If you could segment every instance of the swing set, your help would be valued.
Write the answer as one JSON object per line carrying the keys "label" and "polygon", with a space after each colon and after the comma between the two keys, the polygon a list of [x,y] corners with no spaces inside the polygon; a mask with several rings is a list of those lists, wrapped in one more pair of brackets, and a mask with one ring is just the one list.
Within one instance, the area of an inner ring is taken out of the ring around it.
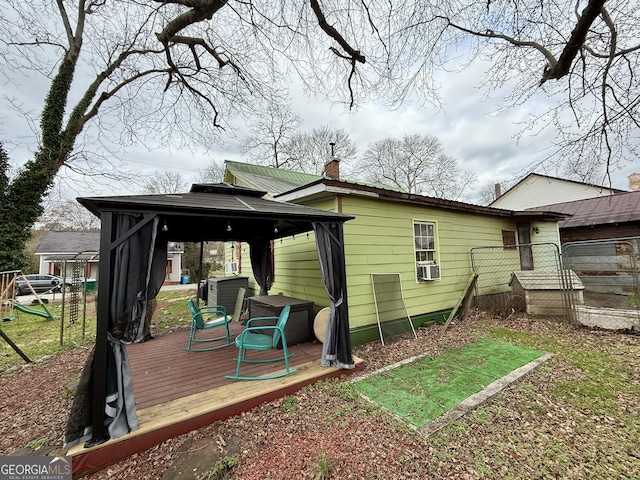
{"label": "swing set", "polygon": [[[15,319],[15,315],[14,311],[19,311],[24,313],[54,320],[56,317],[47,308],[43,301],[20,270],[0,272],[0,322],[11,321]],[[31,291],[42,310],[29,307],[23,305],[16,300],[17,283],[18,279],[24,281]],[[9,344],[18,355],[27,363],[31,363],[31,361],[13,341],[8,336],[0,327],[0,337]]]}
{"label": "swing set", "polygon": [[[12,271],[0,272],[0,317],[3,322],[15,319],[14,309],[21,312],[54,320],[56,317],[47,309],[46,305],[23,274],[21,270],[14,270]],[[18,279],[25,282],[31,292],[35,297],[35,301],[43,310],[28,307],[20,303],[16,300],[17,284]]]}
{"label": "swing set", "polygon": [[[78,258],[84,254],[97,254],[97,252],[80,252],[71,260],[72,266],[67,270],[67,259],[56,262],[62,272],[71,271],[70,284],[63,277],[62,294],[60,309],[60,345],[63,345],[65,334],[65,320],[68,321],[67,332],[71,331],[68,327],[78,325],[81,329],[82,338],[85,339],[87,316],[87,292],[95,292],[95,281],[82,280],[87,269],[87,260]],[[0,272],[0,325],[4,322],[12,321],[16,319],[15,311],[51,320],[56,320],[57,316],[50,312],[47,306],[48,300],[40,297],[21,270]],[[34,297],[32,304],[28,306],[17,301],[16,297],[18,282],[24,282]],[[0,328],[0,337],[6,341],[26,362],[30,361]]]}

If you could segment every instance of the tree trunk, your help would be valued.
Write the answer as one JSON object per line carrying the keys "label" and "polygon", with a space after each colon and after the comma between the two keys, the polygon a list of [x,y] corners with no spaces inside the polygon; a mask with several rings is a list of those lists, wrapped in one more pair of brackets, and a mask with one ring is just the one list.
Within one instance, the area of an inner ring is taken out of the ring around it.
{"label": "tree trunk", "polygon": [[[26,268],[28,262],[25,247],[31,235],[31,228],[43,211],[42,201],[52,186],[56,175],[72,151],[79,129],[62,129],[66,105],[72,82],[79,51],[75,50],[76,54],[68,54],[61,64],[57,74],[51,84],[44,106],[41,119],[42,144],[32,160],[28,161],[15,177],[2,185],[0,212],[0,271]],[[7,176],[8,161],[2,173]]]}

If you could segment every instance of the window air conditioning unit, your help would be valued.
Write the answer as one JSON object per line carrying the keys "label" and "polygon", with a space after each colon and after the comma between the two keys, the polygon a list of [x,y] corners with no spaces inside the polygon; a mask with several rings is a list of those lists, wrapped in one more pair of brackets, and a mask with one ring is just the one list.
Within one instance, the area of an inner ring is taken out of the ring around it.
{"label": "window air conditioning unit", "polygon": [[418,278],[424,281],[428,281],[437,280],[441,278],[440,266],[436,264],[432,264],[420,265],[417,266],[418,270]]}
{"label": "window air conditioning unit", "polygon": [[236,261],[234,262],[229,262],[225,264],[225,273],[230,274],[237,274],[238,272],[238,262]]}

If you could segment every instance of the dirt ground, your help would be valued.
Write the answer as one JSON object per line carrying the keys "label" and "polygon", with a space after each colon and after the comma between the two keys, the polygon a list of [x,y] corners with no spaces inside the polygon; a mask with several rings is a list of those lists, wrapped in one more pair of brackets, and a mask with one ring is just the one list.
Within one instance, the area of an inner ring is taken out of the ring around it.
{"label": "dirt ground", "polygon": [[[264,404],[243,414],[175,438],[86,476],[90,479],[192,479],[219,478],[262,479],[382,478],[387,479],[450,478],[460,479],[487,478],[478,462],[486,454],[463,447],[468,441],[482,442],[488,426],[466,433],[461,446],[443,445],[422,438],[402,423],[366,404],[346,401],[352,394],[345,377],[342,381],[309,387],[292,396]],[[71,404],[72,388],[88,353],[87,349],[75,349],[47,359],[0,378],[0,455],[17,454],[47,454],[62,446],[62,434]],[[441,325],[418,329],[418,340],[406,334],[387,342],[385,346],[375,342],[354,348],[354,354],[365,360],[365,370],[357,375],[365,375],[382,367],[419,354],[439,355],[445,348],[466,344],[496,327],[537,334],[547,337],[566,337],[572,342],[590,341],[595,334],[599,343],[639,342],[637,337],[629,338],[618,333],[576,329],[563,324],[516,318],[505,321],[489,318],[483,314],[476,314],[460,324],[453,323],[445,332]],[[543,392],[554,379],[535,371],[526,379],[531,389]],[[552,428],[554,440],[567,441],[572,434],[568,429],[546,425],[554,419],[543,416],[537,420],[545,429]],[[575,374],[575,368],[557,363],[555,376],[567,378]],[[233,459],[237,464],[226,477],[218,462],[222,459]],[[491,477],[500,478],[502,470],[497,466]],[[523,418],[509,418],[509,422],[523,422]],[[532,430],[537,426],[529,424],[525,429]],[[579,473],[572,478],[581,478]]]}
{"label": "dirt ground", "polygon": [[602,293],[590,291],[584,291],[584,299],[585,305],[596,307],[607,308],[621,309],[625,310],[635,308],[630,304],[628,295]]}

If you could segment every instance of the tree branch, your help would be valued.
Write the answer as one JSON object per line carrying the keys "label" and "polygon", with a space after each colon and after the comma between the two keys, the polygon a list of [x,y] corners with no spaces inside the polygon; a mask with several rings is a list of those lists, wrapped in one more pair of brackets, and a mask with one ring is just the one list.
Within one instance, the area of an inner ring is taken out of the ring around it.
{"label": "tree branch", "polygon": [[513,45],[519,47],[530,47],[535,49],[544,55],[550,65],[555,65],[557,62],[553,54],[540,43],[532,41],[522,41],[504,34],[498,33],[491,30],[487,30],[484,32],[476,31],[463,27],[452,22],[447,17],[437,16],[434,17],[445,21],[450,26],[465,33],[480,37],[504,40]]}
{"label": "tree branch", "polygon": [[[56,2],[67,37],[69,45],[73,45],[74,41],[74,35],[71,26],[69,18],[64,5],[63,0],[56,0]],[[83,2],[80,2],[81,5]]]}
{"label": "tree branch", "polygon": [[210,20],[218,10],[227,4],[227,0],[153,0],[156,2],[164,4],[179,4],[192,9],[180,15],[169,21],[162,31],[156,34],[156,36],[160,42],[166,45],[173,41],[175,36],[181,31],[189,26],[206,20]]}
{"label": "tree branch", "polygon": [[155,69],[137,73],[137,74],[123,80],[108,92],[103,92],[95,103],[90,106],[103,82],[111,76],[122,64],[127,59],[133,55],[143,55],[153,53],[161,53],[163,50],[129,50],[121,53],[116,60],[109,65],[107,69],[99,73],[91,84],[86,90],[83,96],[73,109],[66,124],[65,130],[61,132],[62,156],[59,163],[64,163],[66,157],[64,149],[71,151],[76,138],[89,120],[97,115],[102,104],[127,85],[142,77],[155,73],[167,73],[171,69]]}
{"label": "tree branch", "polygon": [[589,0],[589,2],[578,18],[578,21],[560,56],[555,64],[549,64],[544,70],[540,85],[551,79],[559,79],[567,75],[574,60],[585,42],[586,37],[589,30],[594,21],[601,15],[606,0]]}
{"label": "tree branch", "polygon": [[[364,64],[366,60],[364,55],[359,50],[355,50],[340,34],[333,26],[329,25],[317,0],[310,0],[311,7],[319,23],[320,28],[330,37],[336,41],[348,54],[348,58]],[[339,54],[343,59],[345,57]],[[336,53],[335,49],[331,50]]]}

